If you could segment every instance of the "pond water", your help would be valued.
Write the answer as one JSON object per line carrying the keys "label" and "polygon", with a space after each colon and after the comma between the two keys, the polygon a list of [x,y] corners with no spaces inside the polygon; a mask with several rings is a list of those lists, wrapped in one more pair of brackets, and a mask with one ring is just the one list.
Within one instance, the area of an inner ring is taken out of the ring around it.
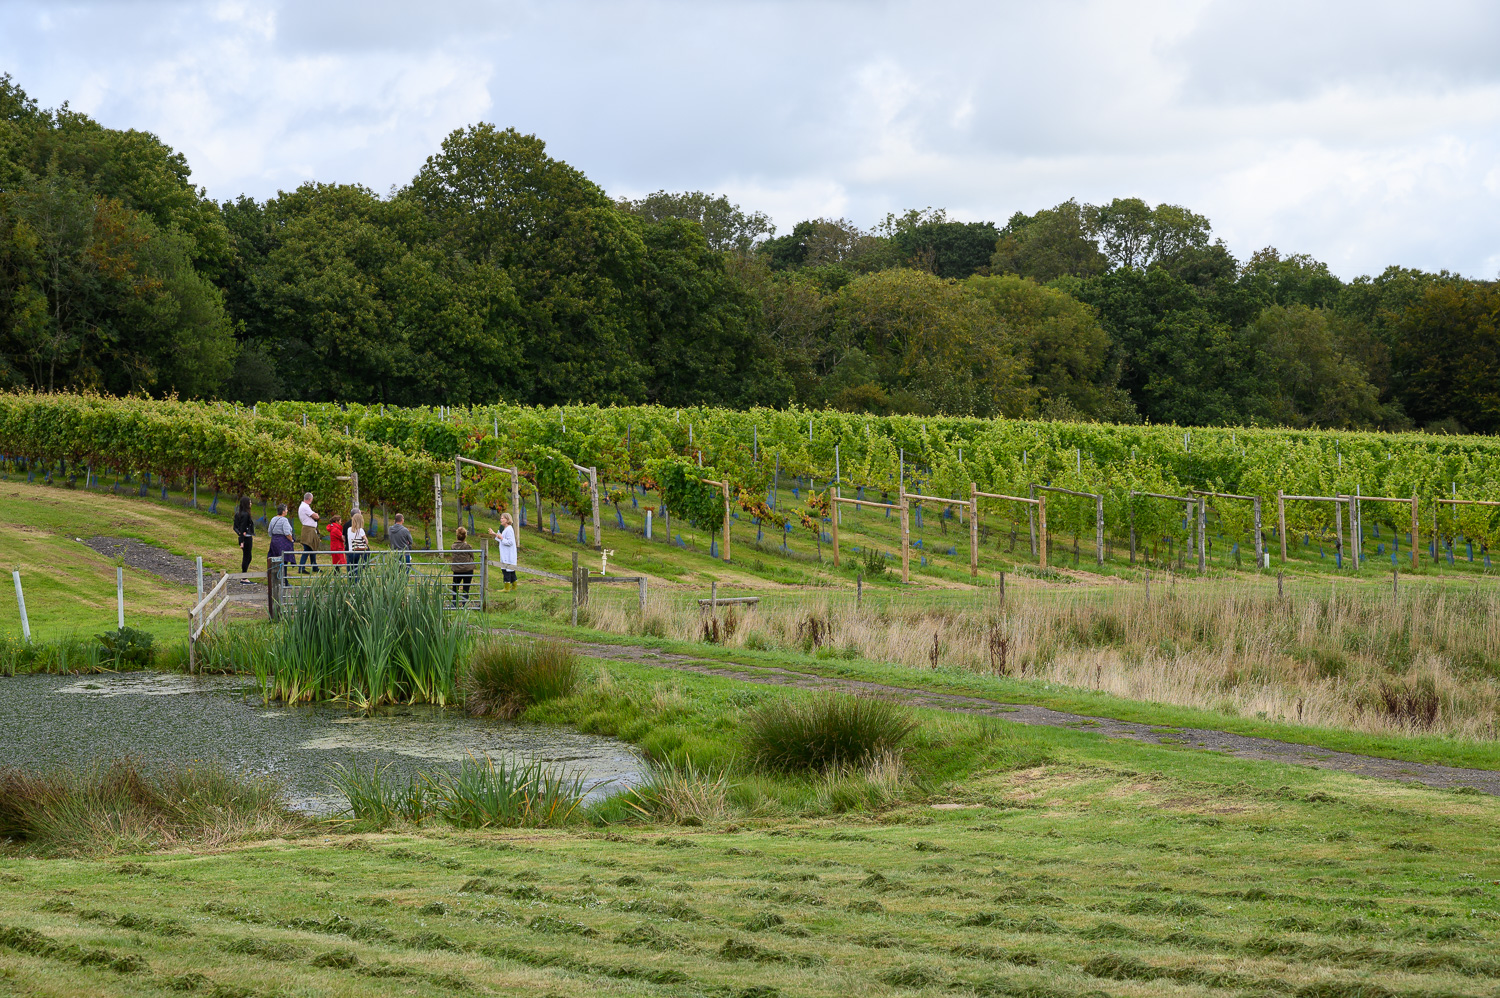
{"label": "pond water", "polygon": [[210,760],[234,769],[274,776],[285,785],[289,805],[311,813],[328,813],[344,803],[329,786],[328,773],[335,763],[363,768],[389,765],[391,775],[456,768],[467,757],[540,759],[584,776],[593,800],[638,784],[645,764],[627,743],[566,728],[472,718],[462,712],[425,706],[389,707],[369,717],[332,706],[265,704],[255,684],[243,677],[193,677],[171,673],[141,672],[90,676],[37,675],[0,679],[0,764],[39,770],[61,767],[85,767],[129,754],[148,766]]}

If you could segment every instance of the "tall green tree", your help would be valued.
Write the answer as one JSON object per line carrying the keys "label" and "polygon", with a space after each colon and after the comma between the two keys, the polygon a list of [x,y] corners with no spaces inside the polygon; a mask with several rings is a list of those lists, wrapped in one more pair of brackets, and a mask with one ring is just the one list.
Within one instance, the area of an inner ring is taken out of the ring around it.
{"label": "tall green tree", "polygon": [[534,136],[484,123],[452,132],[398,199],[418,205],[432,238],[449,251],[505,272],[517,296],[524,333],[518,362],[530,387],[529,400],[548,404],[566,401],[628,402],[644,399],[649,371],[639,357],[644,328],[639,292],[646,247],[639,231],[596,185],[575,169],[546,155],[544,142]]}
{"label": "tall green tree", "polygon": [[1500,430],[1500,287],[1493,282],[1461,281],[1434,281],[1404,309],[1396,323],[1397,338],[1393,354],[1396,392],[1407,413],[1422,425],[1454,420],[1470,431],[1492,433]]}

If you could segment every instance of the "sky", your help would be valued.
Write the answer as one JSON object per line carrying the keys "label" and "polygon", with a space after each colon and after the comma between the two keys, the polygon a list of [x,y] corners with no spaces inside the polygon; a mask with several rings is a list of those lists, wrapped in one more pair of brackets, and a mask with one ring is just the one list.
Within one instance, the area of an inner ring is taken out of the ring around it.
{"label": "sky", "polygon": [[615,197],[638,197],[656,190],[708,190],[770,215],[782,233],[804,217],[844,217],[866,228],[908,208],[944,207],[954,219],[997,221],[1074,197],[1093,204],[1127,196],[1184,205],[1211,218],[1215,232],[1241,260],[1264,246],[1313,255],[1346,279],[1398,265],[1495,279],[1500,264],[1500,3],[1291,0],[884,2],[729,0],[528,3],[503,0],[224,2],[0,0],[0,69],[46,107],[66,103],[111,127],[147,129],[184,154],[211,198],[269,197],[309,180],[360,183],[382,193],[405,184],[451,131],[482,120],[532,133]]}

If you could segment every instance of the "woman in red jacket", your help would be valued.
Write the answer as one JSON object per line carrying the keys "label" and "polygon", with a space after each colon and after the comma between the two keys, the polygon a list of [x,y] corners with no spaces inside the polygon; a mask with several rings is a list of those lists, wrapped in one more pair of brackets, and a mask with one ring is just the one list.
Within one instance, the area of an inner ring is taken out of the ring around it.
{"label": "woman in red jacket", "polygon": [[327,525],[330,541],[329,540],[330,559],[333,563],[335,572],[341,571],[346,564],[346,557],[345,552],[346,546],[342,523],[335,519]]}

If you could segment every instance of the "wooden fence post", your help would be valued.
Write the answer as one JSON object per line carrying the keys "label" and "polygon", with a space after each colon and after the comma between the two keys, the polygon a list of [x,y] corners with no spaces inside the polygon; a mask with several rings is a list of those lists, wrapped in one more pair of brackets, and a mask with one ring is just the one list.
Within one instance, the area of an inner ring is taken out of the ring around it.
{"label": "wooden fence post", "polygon": [[1045,494],[1038,498],[1036,509],[1038,529],[1040,540],[1039,568],[1047,568],[1047,532]]}
{"label": "wooden fence post", "polygon": [[1253,498],[1253,508],[1255,539],[1255,553],[1257,572],[1264,568],[1263,550],[1262,521],[1262,510],[1260,497]]}
{"label": "wooden fence post", "polygon": [[909,500],[903,490],[901,497],[901,520],[900,525],[902,549],[902,580],[904,584],[909,583],[910,579],[910,532],[909,528],[910,508]]}
{"label": "wooden fence post", "polygon": [[578,558],[576,550],[572,555],[571,587],[572,591],[571,624],[576,627],[578,618],[579,595]]}
{"label": "wooden fence post", "polygon": [[[1037,520],[1036,511],[1032,505],[1027,505],[1027,513],[1029,537],[1032,557],[1036,557],[1038,552],[1037,546],[1038,542]],[[1029,485],[1029,499],[1037,500],[1037,495],[1035,485]],[[1045,555],[1043,555],[1043,566],[1045,563]],[[1043,534],[1046,531],[1043,526]]]}
{"label": "wooden fence post", "polygon": [[1420,535],[1418,517],[1418,499],[1414,492],[1411,502],[1411,528],[1409,536],[1411,551],[1412,570],[1416,571],[1418,567],[1418,553],[1420,545]]}
{"label": "wooden fence post", "polygon": [[832,499],[830,505],[832,510],[831,521],[833,548],[833,561],[836,571],[840,566],[840,559],[839,504],[839,489],[837,485],[830,488]]}
{"label": "wooden fence post", "polygon": [[1103,496],[1099,493],[1096,497],[1096,560],[1098,565],[1102,567],[1105,559],[1104,544]]}
{"label": "wooden fence post", "polygon": [[729,481],[727,475],[722,483],[724,502],[723,524],[724,546],[722,560],[727,563],[731,561],[731,528],[732,520],[730,504]]}
{"label": "wooden fence post", "polygon": [[1343,559],[1343,509],[1341,497],[1334,497],[1336,556],[1340,563]]}
{"label": "wooden fence post", "polygon": [[970,515],[970,544],[971,578],[978,578],[979,527],[979,512],[977,492],[977,483],[971,482]]}
{"label": "wooden fence post", "polygon": [[1288,558],[1284,492],[1278,488],[1277,499],[1278,533],[1280,543],[1281,563],[1285,564]]}
{"label": "wooden fence post", "polygon": [[1197,520],[1198,546],[1198,569],[1201,575],[1206,572],[1207,562],[1206,549],[1207,545],[1206,530],[1206,497],[1200,496],[1198,501]]}
{"label": "wooden fence post", "polygon": [[602,539],[600,513],[600,504],[597,471],[597,467],[591,467],[588,472],[590,485],[594,541],[594,549],[602,552]]}
{"label": "wooden fence post", "polygon": [[1133,494],[1127,497],[1128,504],[1129,540],[1130,547],[1129,558],[1129,564],[1134,567],[1136,560],[1136,553],[1137,539],[1134,518],[1134,509]]}

